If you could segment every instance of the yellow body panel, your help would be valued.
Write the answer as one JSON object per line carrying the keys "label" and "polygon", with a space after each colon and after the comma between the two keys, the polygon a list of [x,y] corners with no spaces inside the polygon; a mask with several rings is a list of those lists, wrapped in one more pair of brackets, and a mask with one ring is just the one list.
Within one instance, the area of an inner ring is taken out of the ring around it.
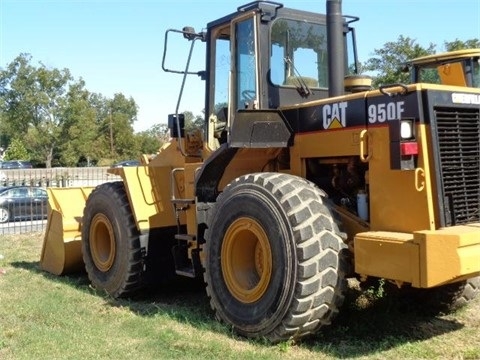
{"label": "yellow body panel", "polygon": [[140,231],[146,231],[151,228],[170,226],[174,226],[176,222],[171,201],[171,174],[172,168],[165,166],[160,167],[152,166],[144,166],[140,167],[124,167],[122,176],[135,220]]}
{"label": "yellow body panel", "polygon": [[394,232],[376,232],[372,231],[356,234],[354,243],[355,263],[355,272],[364,277],[371,276],[384,278],[402,283],[403,282],[411,283],[413,287],[424,288],[429,288],[480,275],[480,224],[465,226],[457,226],[436,230],[430,230],[415,232],[411,234]]}
{"label": "yellow body panel", "polygon": [[[368,132],[371,155],[369,162],[370,212],[370,230],[376,230],[406,232],[410,232],[416,229],[431,229],[434,225],[434,216],[432,206],[432,188],[429,169],[424,158],[420,155],[429,153],[421,150],[417,166],[423,170],[423,177],[414,170],[392,170],[390,166],[389,131],[387,126],[369,128]],[[416,182],[422,182],[423,189],[419,192],[416,186]],[[423,137],[419,141],[421,146],[428,147]],[[425,126],[420,124],[416,133],[425,133],[419,128]],[[418,181],[415,177],[421,177]]]}
{"label": "yellow body panel", "polygon": [[421,287],[429,287],[439,285],[466,276],[474,274],[480,275],[480,223],[467,225],[455,226],[438,230],[430,230],[414,232],[414,241],[420,245],[420,262],[426,265],[420,271],[420,283]]}
{"label": "yellow body panel", "polygon": [[219,190],[223,189],[229,183],[237,177],[247,174],[262,171],[273,171],[275,169],[269,168],[269,164],[279,153],[282,150],[278,148],[271,148],[265,149],[259,148],[261,149],[239,149],[233,158],[227,166],[219,185]]}
{"label": "yellow body panel", "polygon": [[420,280],[420,262],[418,244],[413,243],[413,235],[411,234],[392,232],[373,232],[368,232],[360,233],[355,236],[354,248],[355,260],[355,272],[363,276],[370,276],[379,277],[402,282],[406,282],[414,284],[419,284]]}
{"label": "yellow body panel", "polygon": [[[198,157],[184,157],[179,150],[180,146],[175,138],[170,142],[165,144],[160,150],[158,155],[145,166],[110,169],[110,172],[122,177],[137,226],[139,232],[145,232],[152,228],[168,227],[177,225],[172,199],[187,198],[192,198],[194,191],[194,177],[195,171],[200,165]],[[186,224],[185,215],[182,211],[180,215],[180,224]],[[185,140],[182,146],[188,149],[192,146]]]}
{"label": "yellow body panel", "polygon": [[48,196],[48,219],[40,261],[40,265],[42,269],[52,273],[58,275],[80,270],[84,266],[82,257],[81,246],[81,221],[86,200],[94,187],[82,187],[80,188],[47,188]]}
{"label": "yellow body panel", "polygon": [[306,158],[319,156],[320,153],[322,157],[335,156],[345,156],[358,155],[360,150],[359,140],[361,129],[355,128],[357,129],[351,129],[333,130],[323,134],[315,133],[306,134],[296,137],[296,142],[294,151],[297,151],[301,158]]}

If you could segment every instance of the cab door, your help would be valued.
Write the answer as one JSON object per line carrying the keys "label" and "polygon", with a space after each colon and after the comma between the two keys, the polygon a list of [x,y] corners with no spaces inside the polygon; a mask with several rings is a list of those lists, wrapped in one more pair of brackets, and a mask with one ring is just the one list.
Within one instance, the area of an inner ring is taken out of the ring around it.
{"label": "cab door", "polygon": [[207,91],[208,131],[208,148],[213,151],[228,140],[228,132],[232,125],[238,110],[247,109],[257,109],[259,105],[259,77],[258,73],[259,61],[257,54],[258,48],[256,17],[256,12],[252,11],[210,29],[210,45],[208,57],[208,68],[212,69],[209,75],[209,85]]}
{"label": "cab door", "polygon": [[258,40],[257,33],[256,18],[253,13],[243,16],[232,21],[231,30],[233,35],[232,48],[232,82],[230,98],[232,103],[231,114],[233,119],[237,110],[246,109],[259,109],[259,103],[258,95],[260,86],[258,72],[259,65],[258,52]]}

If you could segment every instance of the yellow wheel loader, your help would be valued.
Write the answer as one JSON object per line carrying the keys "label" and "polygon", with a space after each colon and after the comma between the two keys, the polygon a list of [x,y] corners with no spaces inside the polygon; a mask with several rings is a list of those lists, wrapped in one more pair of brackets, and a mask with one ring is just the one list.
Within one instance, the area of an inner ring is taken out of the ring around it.
{"label": "yellow wheel loader", "polygon": [[412,83],[422,82],[469,87],[480,88],[480,48],[472,48],[453,51],[425,56],[414,59],[406,63],[405,70],[410,72]]}
{"label": "yellow wheel loader", "polygon": [[[59,274],[84,266],[93,285],[116,297],[127,297],[153,281],[173,281],[177,276],[203,277],[212,308],[217,318],[245,337],[264,337],[274,342],[303,337],[329,324],[342,305],[348,277],[364,282],[381,278],[400,289],[416,289],[449,308],[468,302],[480,292],[480,89],[472,87],[421,83],[385,85],[373,90],[366,76],[358,75],[353,17],[341,15],[341,0],[326,0],[326,15],[285,8],[280,2],[256,1],[240,7],[232,13],[208,24],[205,31],[196,32],[191,27],[166,32],[162,69],[182,75],[181,92],[190,73],[205,81],[205,123],[202,131],[186,132],[183,115],[178,112],[181,94],[175,112],[168,119],[171,138],[153,160],[143,159],[142,166],[111,169],[122,181],[102,184],[93,189],[68,189],[64,194],[51,189],[49,222],[41,263],[42,269]],[[185,68],[173,69],[168,66],[168,42],[174,37],[184,37],[190,44]],[[206,67],[201,71],[192,71],[189,66],[195,43],[205,45]],[[77,264],[66,260],[81,258]]]}

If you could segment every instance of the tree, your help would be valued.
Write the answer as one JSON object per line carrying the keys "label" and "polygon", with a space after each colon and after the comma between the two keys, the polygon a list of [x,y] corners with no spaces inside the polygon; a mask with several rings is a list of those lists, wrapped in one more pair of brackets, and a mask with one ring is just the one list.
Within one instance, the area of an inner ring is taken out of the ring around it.
{"label": "tree", "polygon": [[42,64],[37,68],[31,65],[31,56],[27,54],[20,54],[0,75],[1,81],[3,86],[1,94],[4,100],[4,126],[6,133],[12,137],[22,134],[27,137],[26,146],[33,158],[43,159],[49,168],[53,157],[53,152],[59,141],[63,119],[62,114],[65,104],[64,96],[67,85],[73,80],[68,70],[49,69]]}
{"label": "tree", "polygon": [[80,80],[77,84],[71,85],[67,94],[66,99],[65,123],[62,132],[62,138],[66,140],[59,147],[60,154],[59,159],[62,164],[69,166],[75,166],[83,159],[89,161],[96,162],[106,155],[107,144],[99,133],[98,111],[97,107],[99,96],[91,93],[84,88],[84,82]]}
{"label": "tree", "polygon": [[153,126],[149,129],[145,131],[139,133],[135,135],[136,139],[139,144],[140,150],[142,154],[155,154],[164,143],[168,141],[169,137],[169,130],[166,124],[158,124]]}
{"label": "tree", "polygon": [[134,138],[134,133],[133,124],[137,117],[137,106],[133,98],[127,99],[123,94],[117,93],[114,98],[108,101],[108,113],[106,117],[103,121],[103,128],[104,134],[108,139],[110,147],[110,154],[112,159],[119,160],[130,158],[138,158],[140,155],[140,149]]}
{"label": "tree", "polygon": [[132,98],[127,99],[123,94],[117,92],[111,100],[99,94],[91,93],[85,88],[85,81],[73,79],[68,69],[61,70],[48,68],[40,62],[38,66],[32,65],[32,57],[28,54],[21,54],[4,69],[0,69],[0,123],[1,139],[0,146],[7,147],[13,138],[19,138],[23,140],[31,159],[37,162],[45,163],[50,168],[54,160],[56,165],[73,166],[83,159],[102,160],[108,161],[125,158],[138,157],[140,153],[140,143],[134,136],[133,125],[137,115],[137,106]]}
{"label": "tree", "polygon": [[404,64],[411,59],[435,53],[435,45],[431,44],[426,49],[417,44],[415,40],[401,35],[396,42],[388,42],[380,49],[374,49],[374,57],[370,58],[363,65],[363,69],[373,73],[373,86],[376,87],[387,84],[398,83],[409,83],[409,74],[403,71]]}
{"label": "tree", "polygon": [[445,41],[444,44],[446,51],[451,51],[464,49],[475,48],[480,48],[480,40],[476,38],[464,41],[457,39],[453,41],[449,42]]}
{"label": "tree", "polygon": [[25,146],[21,140],[17,138],[14,138],[11,142],[8,148],[5,150],[4,155],[4,160],[17,160],[15,159],[24,160],[30,160],[30,158],[28,152],[25,147]]}
{"label": "tree", "polygon": [[184,127],[187,132],[198,130],[203,130],[204,124],[204,116],[200,115],[194,115],[193,112],[189,111],[185,111],[183,112],[185,119],[185,125]]}
{"label": "tree", "polygon": [[[410,74],[403,71],[406,62],[415,58],[436,53],[435,52],[436,45],[431,43],[428,48],[424,48],[417,44],[415,40],[408,37],[400,36],[396,42],[388,42],[380,49],[375,49],[372,58],[368,59],[362,66],[365,71],[370,72],[373,77],[373,86],[376,87],[387,84],[400,83],[408,83]],[[450,51],[471,48],[480,48],[480,43],[479,39],[475,38],[470,40],[462,41],[458,39],[450,42],[445,41],[444,44],[446,51]]]}
{"label": "tree", "polygon": [[49,69],[42,64],[37,68],[31,65],[31,56],[27,54],[21,54],[13,62],[8,65],[7,69],[0,72],[0,82],[1,86],[0,95],[3,101],[3,127],[10,137],[19,136],[27,136],[26,146],[34,158],[43,158],[47,167],[50,167],[53,156],[53,151],[60,137],[63,118],[62,114],[65,109],[65,101],[64,96],[67,85],[73,80],[68,70]]}

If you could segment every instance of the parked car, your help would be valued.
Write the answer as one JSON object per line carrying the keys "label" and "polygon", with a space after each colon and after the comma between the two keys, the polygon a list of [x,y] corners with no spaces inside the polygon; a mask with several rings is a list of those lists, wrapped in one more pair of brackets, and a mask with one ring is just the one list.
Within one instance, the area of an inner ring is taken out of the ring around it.
{"label": "parked car", "polygon": [[0,167],[3,169],[29,169],[33,168],[32,164],[28,161],[22,160],[7,160],[9,161],[4,161],[0,163]]}
{"label": "parked car", "polygon": [[24,186],[12,186],[0,188],[0,223],[4,223],[15,220],[31,220],[47,218],[47,206],[48,196],[46,190],[40,187]]}
{"label": "parked car", "polygon": [[112,168],[116,168],[130,166],[140,166],[140,161],[138,160],[125,160],[116,163],[112,165]]}

